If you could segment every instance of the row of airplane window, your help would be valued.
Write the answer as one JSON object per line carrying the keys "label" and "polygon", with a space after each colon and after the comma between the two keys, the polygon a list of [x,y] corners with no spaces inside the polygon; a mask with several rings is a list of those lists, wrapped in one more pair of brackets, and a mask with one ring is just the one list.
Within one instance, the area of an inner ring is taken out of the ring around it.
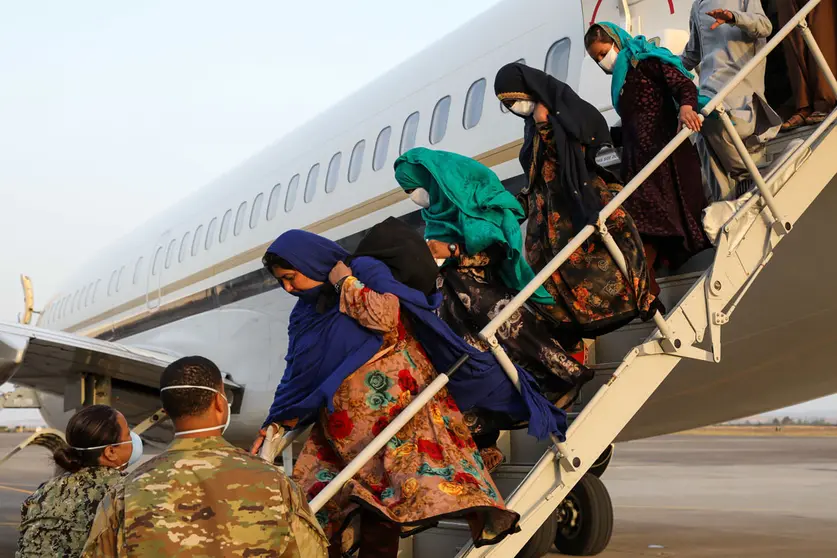
{"label": "row of airplane window", "polygon": [[[234,222],[232,209],[227,210],[221,219],[219,230],[217,217],[213,217],[206,227],[198,225],[194,232],[188,231],[181,237],[178,249],[176,239],[170,240],[166,248],[158,247],[152,261],[151,276],[158,276],[163,265],[168,270],[176,258],[180,264],[189,256],[196,256],[202,247],[209,251],[217,238],[219,245],[227,240],[232,225],[233,236],[240,236],[247,222],[251,230],[257,227],[263,213],[264,193],[257,193],[247,219],[248,201],[243,201],[236,209]],[[101,282],[99,279],[70,294],[50,304],[45,313],[45,323],[50,323],[95,303]],[[487,86],[487,78],[480,78],[472,83],[467,90],[461,124],[465,130],[471,130],[479,124],[482,118]],[[546,72],[561,80],[566,80],[569,66],[570,38],[564,38],[554,43],[547,51],[544,68]],[[446,136],[452,99],[449,94],[437,101],[432,112],[428,140],[431,145],[438,145]],[[421,112],[415,111],[406,118],[402,127],[398,154],[402,154],[416,146]],[[392,126],[386,126],[377,135],[372,156],[372,171],[380,171],[386,163],[392,132]],[[349,183],[355,183],[361,176],[367,140],[361,138],[351,150],[346,178]],[[338,185],[343,153],[339,151],[330,158],[326,172],[324,190],[326,194],[332,193]],[[312,203],[317,189],[321,165],[317,162],[309,170],[306,178],[303,199],[306,204]],[[282,184],[278,182],[270,192],[264,214],[266,222],[276,217],[280,203]],[[295,206],[300,182],[300,173],[289,179],[283,206],[285,213],[290,213]],[[119,293],[123,286],[123,279],[126,269],[125,265],[113,271],[108,282],[107,297]],[[141,255],[134,266],[131,285],[138,286],[144,269],[144,259]],[[500,109],[507,112],[501,102]],[[525,58],[517,61],[525,64]]]}

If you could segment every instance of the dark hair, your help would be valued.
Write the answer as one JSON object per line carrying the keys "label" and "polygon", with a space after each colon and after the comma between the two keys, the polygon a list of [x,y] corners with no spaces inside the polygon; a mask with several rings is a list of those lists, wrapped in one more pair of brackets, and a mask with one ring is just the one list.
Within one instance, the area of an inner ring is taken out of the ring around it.
{"label": "dark hair", "polygon": [[597,24],[592,24],[584,36],[584,41],[585,49],[589,49],[591,45],[597,42],[601,42],[607,44],[613,44],[614,42],[613,38],[607,33],[603,27]]}
{"label": "dark hair", "polygon": [[297,271],[296,267],[283,258],[273,253],[268,252],[263,256],[262,261],[263,265],[272,276],[272,269],[274,266],[278,266],[283,269]]}
{"label": "dark hair", "polygon": [[118,443],[120,439],[120,427],[118,421],[118,411],[110,406],[97,404],[84,408],[71,417],[66,428],[66,441],[68,445],[55,451],[53,457],[57,465],[71,473],[76,472],[83,468],[100,465],[98,461],[104,449],[88,450],[72,449],[101,446]]}
{"label": "dark hair", "polygon": [[[209,359],[199,356],[188,356],[180,359],[168,365],[161,375],[160,384],[161,388],[172,386],[201,386],[218,390],[222,390],[222,377],[219,368]],[[188,416],[198,416],[207,410],[212,404],[215,394],[210,391],[202,389],[178,389],[161,391],[160,395],[163,407],[167,414],[174,420]]]}

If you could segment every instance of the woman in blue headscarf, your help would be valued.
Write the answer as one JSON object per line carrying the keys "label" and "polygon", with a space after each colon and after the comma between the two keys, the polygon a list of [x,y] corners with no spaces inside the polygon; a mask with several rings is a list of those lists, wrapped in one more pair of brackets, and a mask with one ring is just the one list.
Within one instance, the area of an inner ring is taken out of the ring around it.
{"label": "woman in blue headscarf", "polygon": [[[482,407],[529,423],[530,432],[541,437],[551,433],[562,435],[566,427],[565,415],[537,393],[533,378],[523,370],[519,370],[524,392],[519,394],[491,356],[470,348],[433,313],[442,298],[437,291],[429,296],[396,281],[387,265],[369,257],[355,257],[347,267],[348,253],[332,241],[304,231],[294,230],[282,234],[268,249],[263,262],[288,293],[299,298],[289,319],[289,343],[286,368],[266,422],[292,427],[314,422],[313,430],[294,469],[294,477],[311,499],[409,404],[412,398],[465,353],[471,357],[451,378],[449,389],[442,390],[317,515],[337,551],[359,546],[363,556],[396,556],[398,537],[428,527],[444,517],[468,518],[476,544],[494,544],[516,529],[519,515],[505,508],[459,409]],[[359,520],[358,541],[346,544],[343,532]]]}
{"label": "woman in blue headscarf", "polygon": [[[603,22],[591,26],[585,36],[585,46],[588,53],[604,72],[612,75],[611,94],[613,107],[621,117],[622,178],[627,184],[675,136],[681,125],[699,132],[701,124],[697,111],[709,100],[699,96],[691,74],[683,66],[679,57],[641,36],[633,37],[615,24]],[[679,267],[695,254],[710,247],[701,224],[702,211],[707,205],[701,174],[701,164],[695,147],[687,140],[662,164],[624,204],[640,232],[652,280],[652,293],[658,295],[659,288],[654,277],[654,270],[664,265],[673,270]]]}

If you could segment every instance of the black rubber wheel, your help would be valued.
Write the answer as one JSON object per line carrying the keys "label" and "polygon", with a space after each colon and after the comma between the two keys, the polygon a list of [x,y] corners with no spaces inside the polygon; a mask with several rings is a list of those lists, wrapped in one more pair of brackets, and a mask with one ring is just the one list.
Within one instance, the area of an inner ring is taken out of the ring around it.
{"label": "black rubber wheel", "polygon": [[556,515],[552,514],[518,553],[515,558],[541,558],[549,553],[558,531],[558,520]]}
{"label": "black rubber wheel", "polygon": [[605,550],[611,538],[613,527],[613,513],[612,502],[605,486],[597,476],[586,473],[561,504],[556,512],[558,523],[558,530],[554,540],[555,546],[561,554],[575,556],[595,556]]}

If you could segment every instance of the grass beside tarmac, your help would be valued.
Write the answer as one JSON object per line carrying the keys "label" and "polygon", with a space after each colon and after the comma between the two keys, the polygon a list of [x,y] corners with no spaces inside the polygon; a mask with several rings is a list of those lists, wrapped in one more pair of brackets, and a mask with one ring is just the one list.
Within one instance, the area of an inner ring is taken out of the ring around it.
{"label": "grass beside tarmac", "polygon": [[770,424],[764,425],[721,425],[711,426],[685,431],[679,434],[701,436],[729,436],[752,437],[837,437],[837,425],[814,426],[810,425],[782,425],[778,426]]}

